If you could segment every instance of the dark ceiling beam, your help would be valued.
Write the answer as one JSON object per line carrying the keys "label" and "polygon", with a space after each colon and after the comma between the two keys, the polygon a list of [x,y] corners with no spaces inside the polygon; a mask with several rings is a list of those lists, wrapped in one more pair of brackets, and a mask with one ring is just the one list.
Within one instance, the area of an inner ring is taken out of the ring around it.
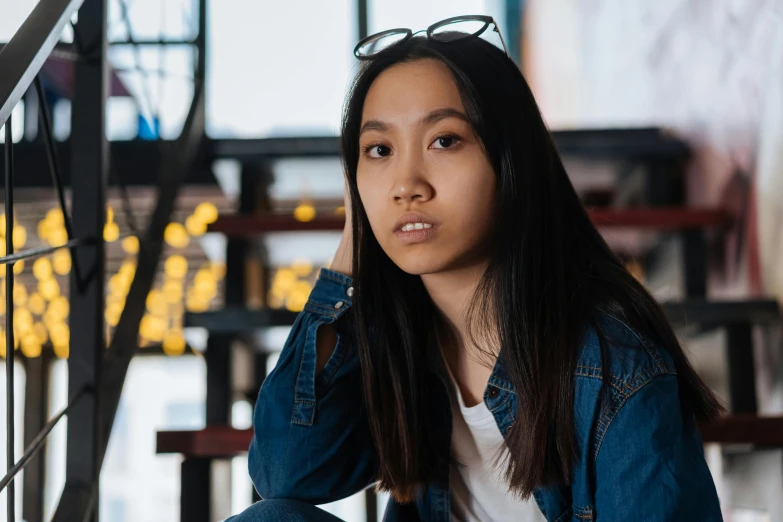
{"label": "dark ceiling beam", "polygon": [[[110,162],[122,181],[127,186],[157,186],[164,152],[173,146],[173,141],[139,141],[110,141]],[[20,188],[46,188],[52,185],[43,143],[22,141],[15,145],[15,153],[17,180],[16,186]],[[186,183],[196,185],[214,185],[216,182],[206,157],[202,157],[188,173]],[[71,147],[69,141],[57,142],[64,186],[71,186]],[[113,171],[109,179],[109,186],[117,185],[117,177]],[[4,175],[4,167],[0,166],[0,176]],[[205,147],[201,152],[205,153],[209,152],[209,147]]]}
{"label": "dark ceiling beam", "polygon": [[[689,152],[687,144],[658,128],[637,128],[631,129],[574,130],[552,132],[555,142],[561,156],[591,160],[615,160],[635,162],[675,162],[687,159]],[[216,184],[215,178],[211,171],[211,162],[216,159],[235,159],[241,162],[257,162],[296,157],[300,158],[339,157],[339,137],[281,137],[257,139],[205,139],[199,151],[199,159],[186,178],[186,184]],[[110,141],[111,159],[124,183],[129,186],[156,186],[163,151],[171,147],[173,142],[165,140],[153,141]],[[47,187],[51,185],[42,143],[22,141],[15,146],[17,173],[17,187]],[[57,143],[63,166],[63,178],[66,184],[70,184],[70,147],[68,141]],[[0,175],[4,175],[4,168],[0,165]],[[117,181],[110,177],[110,184]]]}

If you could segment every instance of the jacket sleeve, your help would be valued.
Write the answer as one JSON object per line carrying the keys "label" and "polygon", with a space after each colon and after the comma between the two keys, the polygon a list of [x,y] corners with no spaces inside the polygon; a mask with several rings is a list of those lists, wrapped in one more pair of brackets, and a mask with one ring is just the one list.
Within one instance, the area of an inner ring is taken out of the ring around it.
{"label": "jacket sleeve", "polygon": [[680,410],[677,375],[667,374],[656,376],[625,400],[610,420],[596,457],[596,470],[595,521],[600,522],[642,520],[649,522],[721,522],[722,518],[715,486],[705,460],[701,439],[693,421],[684,422]]}
{"label": "jacket sleeve", "polygon": [[[371,444],[364,407],[358,355],[344,316],[351,309],[352,279],[342,274],[322,269],[303,311],[298,315],[275,368],[268,376],[261,387],[254,411],[254,433],[249,450],[249,472],[258,493],[263,499],[284,498],[320,504],[339,500],[365,488],[372,483],[377,471],[377,458]],[[337,334],[337,346],[321,373],[316,377],[316,332],[320,325],[333,323]]]}

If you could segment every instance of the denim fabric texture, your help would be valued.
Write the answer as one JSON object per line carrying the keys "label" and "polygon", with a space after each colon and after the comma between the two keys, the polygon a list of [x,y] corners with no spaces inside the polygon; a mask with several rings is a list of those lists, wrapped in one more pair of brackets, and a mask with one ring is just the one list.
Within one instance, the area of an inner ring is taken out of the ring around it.
{"label": "denim fabric texture", "polygon": [[340,519],[318,508],[311,504],[295,500],[285,499],[270,499],[257,502],[237,516],[228,518],[223,522],[342,522]]}
{"label": "denim fabric texture", "polygon": [[[609,400],[601,405],[601,353],[596,332],[588,329],[579,349],[574,405],[578,459],[569,486],[538,488],[533,496],[548,522],[627,521],[664,522],[718,522],[722,519],[715,487],[704,457],[701,439],[693,420],[682,421],[676,370],[668,353],[615,318],[605,318],[601,328],[609,339],[610,365]],[[322,504],[344,498],[372,485],[379,463],[371,442],[363,405],[359,356],[340,318],[351,310],[353,293],[351,277],[323,269],[303,311],[298,315],[278,362],[262,386],[254,412],[254,434],[249,451],[249,473],[262,499],[291,499],[310,504]],[[418,496],[415,504],[401,505],[390,500],[384,519],[389,522],[417,520],[439,522],[449,522],[449,469],[443,469],[441,477]],[[514,423],[517,399],[513,386],[498,361],[489,380],[484,399],[502,433],[525,428]],[[433,398],[433,421],[439,427],[444,452],[451,447],[451,411],[444,377],[433,371],[433,378],[443,381],[442,394]],[[323,371],[316,377],[316,332],[320,325],[333,323],[338,335],[337,345]]]}

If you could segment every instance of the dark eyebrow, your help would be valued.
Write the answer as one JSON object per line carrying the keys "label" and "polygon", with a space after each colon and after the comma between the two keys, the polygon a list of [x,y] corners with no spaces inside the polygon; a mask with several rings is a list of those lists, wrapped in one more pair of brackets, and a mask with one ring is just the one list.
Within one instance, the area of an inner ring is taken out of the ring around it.
{"label": "dark eyebrow", "polygon": [[[432,125],[442,120],[453,117],[461,120],[469,124],[470,123],[466,115],[460,111],[450,107],[435,109],[420,119],[420,124]],[[359,137],[366,131],[375,130],[383,132],[389,130],[389,125],[379,120],[369,120],[360,128]]]}

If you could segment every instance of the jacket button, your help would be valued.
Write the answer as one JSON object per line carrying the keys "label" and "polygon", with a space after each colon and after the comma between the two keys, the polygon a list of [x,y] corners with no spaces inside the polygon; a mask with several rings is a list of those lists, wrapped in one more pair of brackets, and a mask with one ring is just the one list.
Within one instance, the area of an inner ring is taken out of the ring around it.
{"label": "jacket button", "polygon": [[512,431],[513,423],[512,423],[505,429],[507,436]]}
{"label": "jacket button", "polygon": [[353,287],[349,287],[346,292],[347,296],[349,297],[353,297],[354,293],[354,289]]}
{"label": "jacket button", "polygon": [[494,387],[490,387],[488,393],[491,398],[495,398],[499,395],[499,391],[498,388]]}
{"label": "jacket button", "polygon": [[344,303],[342,301],[338,301],[334,306],[335,309],[339,309],[343,307]]}

